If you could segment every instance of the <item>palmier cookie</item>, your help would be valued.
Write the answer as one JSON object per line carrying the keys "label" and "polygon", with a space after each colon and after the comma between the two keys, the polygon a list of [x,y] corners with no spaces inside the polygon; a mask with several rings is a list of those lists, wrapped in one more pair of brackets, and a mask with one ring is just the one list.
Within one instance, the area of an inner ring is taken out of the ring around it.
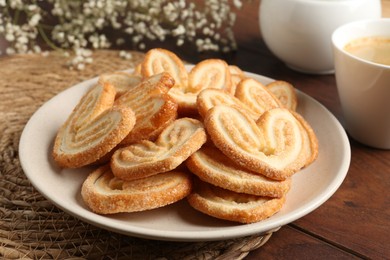
{"label": "palmier cookie", "polygon": [[223,89],[229,93],[233,94],[231,87],[232,87],[230,71],[228,65],[225,61],[218,59],[207,59],[198,63],[191,69],[189,73],[188,92],[199,93],[203,89],[210,88]]}
{"label": "palmier cookie", "polygon": [[228,69],[229,69],[231,75],[237,75],[241,78],[243,79],[246,78],[245,74],[238,66],[234,65],[228,65]]}
{"label": "palmier cookie", "polygon": [[189,157],[186,162],[188,169],[202,180],[206,182],[225,189],[240,193],[250,194],[259,196],[278,197],[284,196],[290,188],[291,184],[291,179],[289,178],[283,181],[273,180],[253,172],[236,164],[216,148],[211,146],[204,146]]}
{"label": "palmier cookie", "polygon": [[279,100],[283,106],[291,110],[296,110],[298,103],[298,101],[295,89],[290,83],[283,81],[278,80],[270,83],[265,86],[279,99]]}
{"label": "palmier cookie", "polygon": [[313,162],[315,161],[318,156],[318,151],[319,147],[318,140],[316,136],[314,131],[307,121],[298,113],[294,111],[290,110],[291,112],[299,122],[302,129],[301,133],[303,134],[303,149],[305,150],[304,154],[306,155],[305,160],[306,161],[304,167],[308,166],[309,165]]}
{"label": "palmier cookie", "polygon": [[199,180],[195,182],[194,191],[189,195],[187,197],[188,202],[194,209],[216,218],[243,223],[254,223],[265,219],[275,214],[281,209],[285,202],[285,197],[278,198],[274,198],[251,195],[242,193],[238,193],[217,187]]}
{"label": "palmier cookie", "polygon": [[121,143],[121,145],[126,145],[144,139],[155,139],[165,127],[177,118],[177,111],[178,105],[167,93],[174,84],[174,79],[167,73],[160,73],[143,80],[142,82],[124,94],[115,101],[115,106],[128,106],[134,111],[136,118],[136,124],[131,132],[125,138]]}
{"label": "palmier cookie", "polygon": [[243,80],[237,85],[235,95],[238,99],[249,107],[259,116],[266,111],[270,109],[280,107],[281,105],[280,101],[261,83],[251,78],[248,78]]}
{"label": "palmier cookie", "polygon": [[187,159],[190,155],[199,149],[206,141],[206,133],[202,123],[197,120],[189,118],[182,118],[176,120],[165,129],[159,136],[155,142],[144,140],[135,143],[123,148],[117,150],[113,155],[111,161],[111,167],[113,172],[116,177],[126,180],[132,180],[142,178],[164,172],[169,171],[174,169]]}
{"label": "palmier cookie", "polygon": [[115,90],[113,86],[109,84],[97,85],[92,88],[84,95],[67,120],[56,135],[52,156],[59,166],[72,168],[81,167],[92,163],[100,159],[108,153],[129,134],[135,123],[135,116],[133,112],[130,108],[122,107],[111,108],[115,95]]}
{"label": "palmier cookie", "polygon": [[141,64],[141,75],[145,78],[164,72],[168,73],[174,78],[175,82],[175,87],[180,88],[187,85],[188,79],[188,74],[183,62],[177,55],[170,51],[165,49],[155,48],[148,51],[145,55],[144,59]]}
{"label": "palmier cookie", "polygon": [[186,197],[191,191],[192,187],[192,183],[190,175],[184,172],[174,171],[168,172],[134,181],[124,181],[115,177],[112,173],[108,165],[99,168],[90,174],[84,182],[82,186],[81,194],[84,201],[90,209],[96,213],[103,214],[110,214],[124,212],[132,212],[143,211],[161,207],[178,201]]}
{"label": "palmier cookie", "polygon": [[134,71],[133,71],[132,75],[141,77],[142,79],[142,70],[141,72],[142,68],[142,63],[143,62],[139,63],[134,67]]}
{"label": "palmier cookie", "polygon": [[103,85],[107,83],[108,83],[114,86],[116,91],[116,97],[120,96],[132,88],[140,83],[142,79],[140,76],[134,75],[133,74],[121,71],[117,71],[119,72],[106,73],[99,76],[98,82]]}
{"label": "palmier cookie", "polygon": [[231,77],[232,86],[232,90],[231,93],[235,93],[237,85],[244,79],[247,78],[245,74],[238,66],[234,65],[229,65],[229,69]]}
{"label": "palmier cookie", "polygon": [[197,110],[196,101],[198,93],[201,91],[208,88],[223,89],[229,93],[233,93],[231,79],[229,70],[228,65],[225,61],[218,59],[207,59],[198,63],[193,67],[189,73],[188,85],[181,88],[172,88],[169,93],[179,104],[179,109],[181,114],[194,114]]}
{"label": "palmier cookie", "polygon": [[238,108],[226,106],[216,106],[208,111],[204,123],[208,133],[216,146],[226,155],[238,164],[244,167],[273,179],[280,180],[284,180],[292,175],[307,164],[307,159],[312,157],[306,153],[314,152],[307,149],[309,146],[305,144],[305,141],[312,141],[306,130],[294,115],[288,109],[282,108],[277,108],[266,111],[262,115],[256,122]]}
{"label": "palmier cookie", "polygon": [[217,105],[222,105],[237,106],[246,111],[247,114],[254,119],[257,119],[259,116],[259,114],[255,112],[249,107],[234,96],[224,90],[218,89],[208,88],[210,89],[205,89],[201,91],[198,95],[197,100],[197,106],[199,114],[204,118],[208,110]]}

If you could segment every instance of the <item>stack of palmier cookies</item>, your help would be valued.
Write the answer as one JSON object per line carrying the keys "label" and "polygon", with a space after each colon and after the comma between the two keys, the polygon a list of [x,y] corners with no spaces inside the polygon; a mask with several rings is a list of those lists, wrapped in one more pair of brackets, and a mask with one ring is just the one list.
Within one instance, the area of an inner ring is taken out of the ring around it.
{"label": "stack of palmier cookies", "polygon": [[291,185],[291,176],[314,161],[318,154],[318,143],[315,133],[305,119],[296,112],[297,98],[294,87],[283,81],[275,81],[266,86],[248,76],[239,68],[218,59],[208,59],[200,62],[188,70],[181,59],[168,50],[156,48],[147,52],[144,59],[132,73],[118,72],[104,74],[99,77],[98,83],[85,94],[57,134],[53,149],[53,157],[59,166],[73,168],[89,165],[101,165],[86,178],[81,191],[84,201],[92,211],[101,214],[142,211],[165,206],[185,198],[193,208],[213,217],[243,223],[254,223],[271,216],[282,208]]}

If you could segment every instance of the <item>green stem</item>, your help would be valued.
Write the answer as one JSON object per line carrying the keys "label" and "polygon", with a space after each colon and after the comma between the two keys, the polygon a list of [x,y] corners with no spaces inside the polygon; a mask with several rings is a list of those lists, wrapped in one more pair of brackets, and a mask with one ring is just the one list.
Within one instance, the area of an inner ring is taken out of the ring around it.
{"label": "green stem", "polygon": [[39,23],[39,26],[43,29],[45,29],[50,30],[54,28],[54,26],[52,25]]}
{"label": "green stem", "polygon": [[38,26],[38,30],[41,36],[47,45],[54,50],[61,51],[63,50],[61,48],[56,46],[49,38],[46,34],[42,27],[40,26]]}

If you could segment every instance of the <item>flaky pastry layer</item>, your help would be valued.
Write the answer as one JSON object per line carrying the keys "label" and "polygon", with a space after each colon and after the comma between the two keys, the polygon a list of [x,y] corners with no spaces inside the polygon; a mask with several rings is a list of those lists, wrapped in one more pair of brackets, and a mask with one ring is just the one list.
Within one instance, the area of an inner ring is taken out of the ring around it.
{"label": "flaky pastry layer", "polygon": [[122,212],[132,212],[143,211],[161,207],[174,203],[186,197],[191,192],[192,184],[190,175],[184,172],[174,171],[164,173],[139,180],[129,181],[124,181],[115,177],[112,173],[109,166],[105,165],[92,172],[83,183],[81,193],[83,200],[92,211],[101,214],[110,214]]}
{"label": "flaky pastry layer", "polygon": [[109,84],[97,85],[92,88],[84,95],[67,120],[60,129],[56,136],[52,154],[54,159],[59,166],[71,168],[81,167],[92,163],[98,160],[107,154],[123,140],[133,128],[135,123],[135,116],[132,110],[126,107],[120,107],[112,108],[113,101],[115,96],[115,90],[113,86]]}
{"label": "flaky pastry layer", "polygon": [[[284,180],[292,175],[307,164],[307,158],[312,157],[306,153],[314,152],[306,148],[315,146],[304,143],[313,141],[307,131],[307,128],[303,128],[301,122],[288,109],[282,108],[277,108],[266,111],[256,122],[237,107],[227,106],[216,106],[209,110],[204,121],[205,126],[214,143],[225,155],[238,164],[242,166],[276,180]],[[310,127],[307,123],[305,127]]]}
{"label": "flaky pastry layer", "polygon": [[115,176],[125,180],[130,180],[142,178],[175,169],[206,142],[206,133],[202,123],[196,119],[186,118],[182,118],[176,120],[161,133],[155,142],[144,140],[119,149],[113,154],[110,165]]}
{"label": "flaky pastry layer", "polygon": [[211,146],[203,146],[202,148],[190,156],[186,163],[187,166],[191,172],[198,176],[201,180],[219,187],[239,193],[245,193],[259,196],[282,197],[286,195],[291,185],[291,179],[287,179],[283,181],[274,180],[249,170],[236,164],[216,148]]}
{"label": "flaky pastry layer", "polygon": [[254,223],[265,219],[277,213],[282,207],[285,201],[285,197],[277,198],[272,198],[238,193],[217,187],[199,180],[195,184],[194,190],[187,198],[190,205],[194,208],[208,215],[221,219],[243,223]]}

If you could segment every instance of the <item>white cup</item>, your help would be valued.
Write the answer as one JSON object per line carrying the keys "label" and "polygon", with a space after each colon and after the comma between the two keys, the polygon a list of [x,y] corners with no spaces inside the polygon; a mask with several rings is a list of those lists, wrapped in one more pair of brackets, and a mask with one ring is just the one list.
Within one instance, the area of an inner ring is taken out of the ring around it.
{"label": "white cup", "polygon": [[357,20],[372,18],[379,18],[381,15],[381,0],[261,0],[259,12],[259,20],[262,36],[265,43],[272,53],[281,60],[289,67],[297,71],[313,74],[329,74],[334,72],[334,66],[331,43],[331,36],[334,30],[339,26],[345,23]]}
{"label": "white cup", "polygon": [[345,126],[351,137],[362,143],[373,147],[385,149],[390,149],[390,65],[384,65],[359,58],[345,51],[345,45],[355,39],[364,37],[377,36],[383,36],[390,39],[390,19],[383,18],[381,19],[374,19],[352,22],[339,27],[332,35],[332,40],[334,53],[335,71],[336,81],[339,95],[345,120]]}

